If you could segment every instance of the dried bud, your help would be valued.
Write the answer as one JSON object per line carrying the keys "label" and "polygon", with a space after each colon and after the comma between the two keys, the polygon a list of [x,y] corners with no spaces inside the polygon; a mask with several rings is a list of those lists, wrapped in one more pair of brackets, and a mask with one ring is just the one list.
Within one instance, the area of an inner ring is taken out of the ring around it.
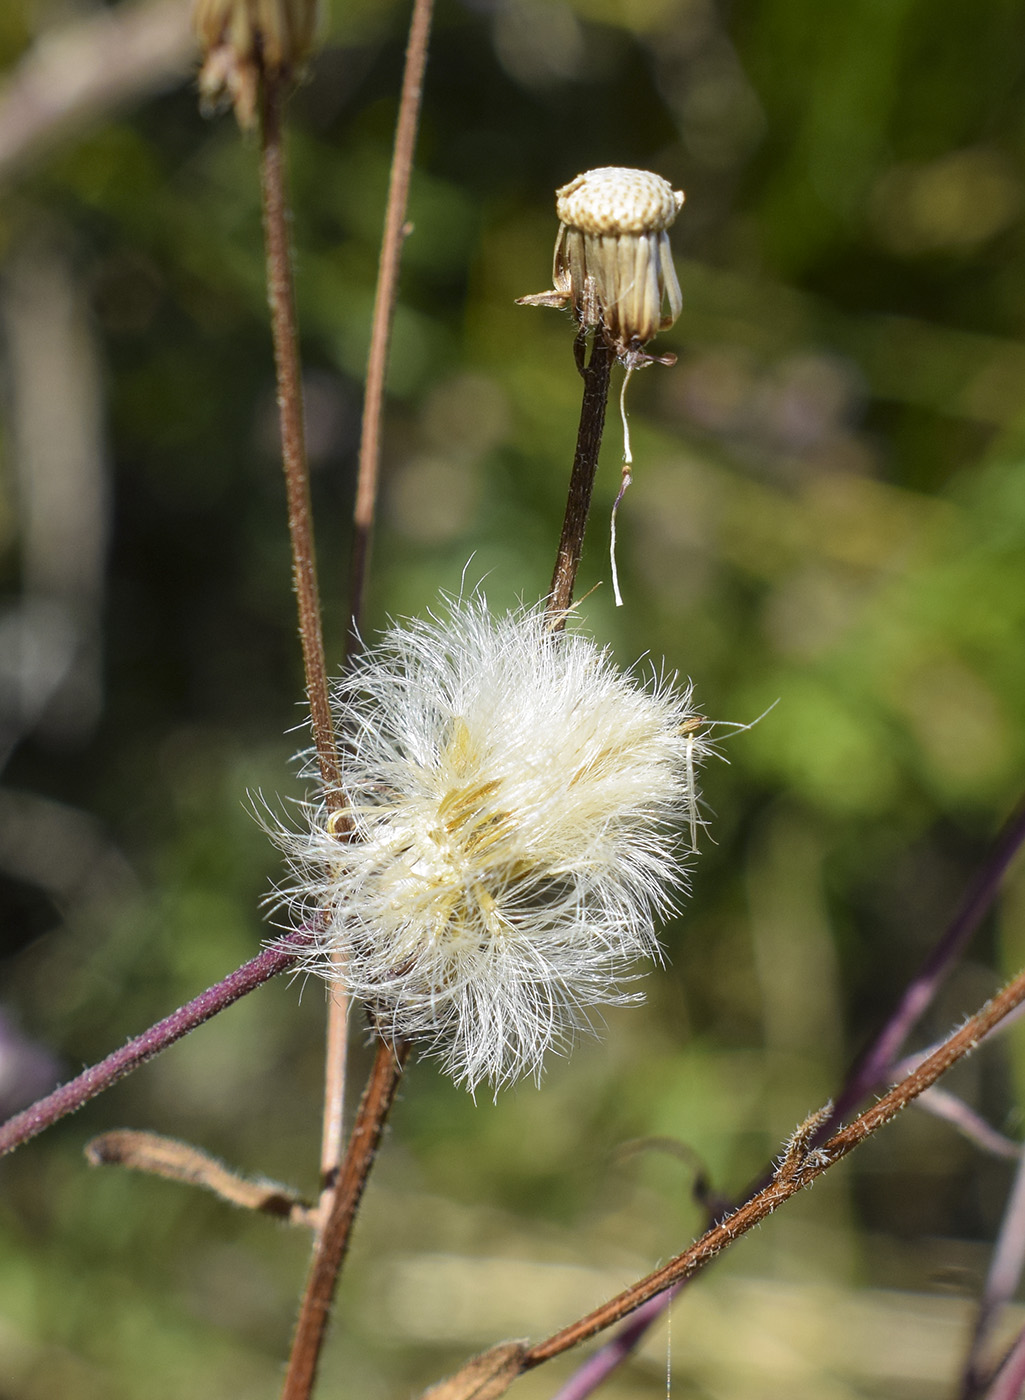
{"label": "dried bud", "polygon": [[195,0],[192,19],[204,57],[198,81],[203,105],[215,107],[227,102],[232,105],[243,129],[254,125],[260,81],[286,81],[302,67],[311,49],[317,18],[317,0]]}
{"label": "dried bud", "polygon": [[[685,195],[653,172],[606,166],[581,175],[557,191],[557,210],[561,223],[555,249],[552,292],[520,299],[525,304],[571,306],[582,329],[601,326],[620,358],[630,362],[641,360],[640,348],[658,332],[673,325],[682,307],[681,293],[672,260],[667,232],[683,203]],[[663,314],[664,302],[668,301],[668,314]]]}

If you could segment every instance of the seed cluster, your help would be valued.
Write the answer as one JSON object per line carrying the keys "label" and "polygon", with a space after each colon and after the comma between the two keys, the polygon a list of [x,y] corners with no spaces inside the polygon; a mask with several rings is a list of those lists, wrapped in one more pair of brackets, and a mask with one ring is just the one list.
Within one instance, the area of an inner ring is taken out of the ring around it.
{"label": "seed cluster", "polygon": [[623,1000],[622,981],[636,975],[636,959],[659,955],[653,917],[667,912],[685,881],[678,826],[696,819],[695,765],[705,754],[688,688],[623,672],[589,638],[573,633],[554,634],[540,607],[494,619],[479,599],[454,605],[445,620],[413,621],[390,630],[339,685],[334,698],[339,733],[345,737],[342,811],[332,818],[323,803],[310,804],[303,830],[280,835],[295,870],[294,917],[322,930],[313,970],[342,980],[350,994],[369,1005],[383,1034],[420,1040],[468,1088],[539,1074],[546,1050],[565,1045],[590,1006]]}

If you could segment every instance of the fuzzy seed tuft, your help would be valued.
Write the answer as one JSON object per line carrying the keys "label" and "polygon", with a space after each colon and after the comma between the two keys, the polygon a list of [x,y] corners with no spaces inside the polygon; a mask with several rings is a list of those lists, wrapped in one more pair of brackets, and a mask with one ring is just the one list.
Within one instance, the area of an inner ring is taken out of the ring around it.
{"label": "fuzzy seed tuft", "polygon": [[574,632],[555,634],[541,607],[493,618],[479,598],[452,604],[449,616],[396,625],[357,661],[335,689],[334,706],[343,755],[343,807],[333,818],[322,800],[307,805],[301,829],[276,835],[289,856],[294,882],[282,894],[297,922],[323,930],[309,966],[367,1004],[384,1036],[422,1041],[455,1080],[471,1089],[539,1075],[546,1050],[564,1048],[589,1007],[626,1000],[621,983],[636,975],[636,960],[660,956],[653,919],[670,911],[686,880],[678,827],[698,823],[695,769],[709,751],[687,687],[623,672],[589,639]]}

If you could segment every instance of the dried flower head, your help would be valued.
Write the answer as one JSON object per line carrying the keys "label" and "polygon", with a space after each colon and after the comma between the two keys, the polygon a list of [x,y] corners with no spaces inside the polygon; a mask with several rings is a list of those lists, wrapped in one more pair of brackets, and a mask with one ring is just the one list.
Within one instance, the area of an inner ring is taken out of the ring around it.
{"label": "dried flower head", "polygon": [[667,234],[683,203],[684,195],[656,173],[620,167],[603,167],[584,173],[557,191],[556,209],[561,222],[555,248],[553,274],[554,291],[520,299],[525,304],[571,306],[581,328],[601,327],[620,358],[629,363],[641,362],[643,345],[675,322],[683,305]]}
{"label": "dried flower head", "polygon": [[248,130],[254,123],[260,83],[267,80],[283,81],[298,73],[310,52],[317,23],[317,0],[194,0],[193,25],[199,40],[203,62],[199,76],[200,95],[204,106],[217,107],[226,102],[233,106],[240,125]]}
{"label": "dried flower head", "polygon": [[591,640],[572,632],[556,634],[540,607],[495,619],[480,599],[453,604],[450,617],[396,625],[339,683],[334,698],[343,751],[343,809],[331,815],[323,802],[308,806],[306,829],[279,834],[297,880],[288,894],[298,918],[323,929],[311,969],[342,980],[350,994],[370,1005],[383,1035],[423,1040],[458,1082],[498,1086],[527,1072],[537,1077],[547,1048],[564,1045],[588,1006],[624,1000],[620,984],[638,957],[659,955],[652,917],[669,910],[685,876],[675,831],[680,820],[696,822],[695,766],[707,751],[687,688],[622,672]]}

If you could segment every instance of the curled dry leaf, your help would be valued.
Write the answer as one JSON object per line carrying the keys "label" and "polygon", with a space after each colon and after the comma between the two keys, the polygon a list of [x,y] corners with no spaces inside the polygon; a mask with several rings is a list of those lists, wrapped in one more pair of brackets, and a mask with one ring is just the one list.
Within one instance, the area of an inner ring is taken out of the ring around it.
{"label": "curled dry leaf", "polygon": [[294,1224],[312,1225],[312,1207],[289,1187],[265,1180],[251,1181],[237,1174],[206,1152],[189,1144],[151,1132],[123,1129],[110,1131],[92,1139],[84,1149],[87,1160],[94,1166],[116,1165],[208,1190],[230,1204],[285,1219]]}
{"label": "curled dry leaf", "polygon": [[472,1358],[455,1374],[443,1380],[422,1394],[421,1400],[497,1400],[504,1395],[521,1371],[526,1345],[521,1342],[504,1342]]}

